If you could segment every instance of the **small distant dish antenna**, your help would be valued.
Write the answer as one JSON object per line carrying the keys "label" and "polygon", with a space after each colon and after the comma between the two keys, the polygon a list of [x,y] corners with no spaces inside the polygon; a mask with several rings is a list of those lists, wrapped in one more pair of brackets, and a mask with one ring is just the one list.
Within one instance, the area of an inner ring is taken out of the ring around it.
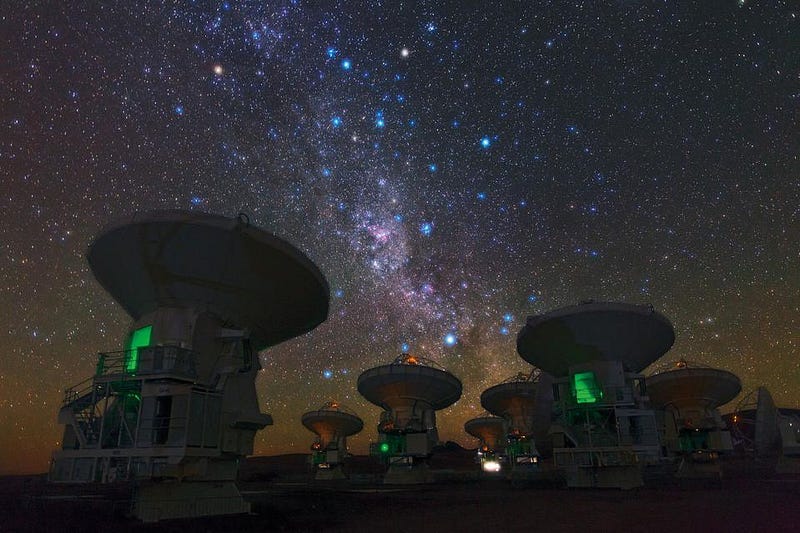
{"label": "small distant dish antenna", "polygon": [[312,445],[311,463],[317,480],[345,479],[341,466],[348,455],[346,438],[363,430],[363,421],[356,414],[339,402],[334,400],[324,404],[317,409],[303,414],[301,421],[304,427],[319,437]]}
{"label": "small distant dish antenna", "polygon": [[375,445],[380,457],[388,463],[390,468],[385,479],[386,483],[401,482],[425,482],[425,468],[433,447],[439,441],[435,412],[451,405],[459,399],[462,393],[462,382],[433,360],[404,353],[390,363],[364,371],[359,377],[357,385],[359,393],[367,400],[383,409],[379,426],[379,442]]}

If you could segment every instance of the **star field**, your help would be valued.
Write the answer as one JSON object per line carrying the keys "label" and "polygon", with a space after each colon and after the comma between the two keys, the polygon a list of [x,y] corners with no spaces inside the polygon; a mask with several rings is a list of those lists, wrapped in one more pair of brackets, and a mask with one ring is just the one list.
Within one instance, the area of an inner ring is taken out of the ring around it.
{"label": "star field", "polygon": [[403,349],[438,362],[464,381],[464,396],[438,415],[441,438],[472,446],[462,423],[481,413],[480,391],[528,367],[516,354],[515,339],[527,316],[588,299],[650,303],[673,321],[677,342],[664,361],[681,357],[734,371],[747,391],[766,383],[780,405],[800,405],[800,98],[799,9],[790,2],[591,2],[518,4],[443,2],[228,2],[132,3],[40,6],[20,3],[0,14],[0,332],[5,352],[0,359],[0,473],[44,471],[63,429],[55,423],[63,389],[91,376],[98,351],[120,350],[129,319],[93,279],[83,256],[89,242],[108,221],[141,210],[176,208],[249,216],[252,223],[289,240],[317,262],[331,284],[331,317],[311,333],[262,353],[263,370],[257,382],[262,407],[276,422],[257,436],[256,453],[307,452],[313,436],[300,425],[300,414],[333,398],[349,406],[365,420],[365,430],[349,442],[361,454],[374,436],[379,410],[358,396],[355,379],[366,368],[389,362]]}

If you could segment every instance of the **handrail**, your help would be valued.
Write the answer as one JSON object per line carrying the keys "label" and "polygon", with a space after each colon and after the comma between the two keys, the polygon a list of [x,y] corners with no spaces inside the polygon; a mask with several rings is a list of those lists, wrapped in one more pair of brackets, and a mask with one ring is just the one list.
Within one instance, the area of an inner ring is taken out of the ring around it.
{"label": "handrail", "polygon": [[599,386],[594,391],[603,393],[597,397],[596,402],[585,402],[579,403],[574,395],[574,391],[569,391],[567,396],[556,402],[561,403],[566,409],[570,410],[578,408],[585,409],[608,408],[625,405],[634,404],[636,400],[637,395],[632,386],[611,386],[607,387]]}
{"label": "handrail", "polygon": [[66,406],[91,393],[93,389],[102,385],[97,383],[97,378],[112,377],[121,381],[126,381],[141,376],[157,374],[173,374],[193,379],[197,377],[196,361],[197,353],[191,350],[177,346],[151,346],[129,350],[110,352],[99,352],[95,375],[82,381],[75,385],[64,390],[64,396],[62,406]]}
{"label": "handrail", "polygon": [[196,360],[197,352],[177,346],[164,345],[158,346],[141,347],[133,350],[110,352],[100,352],[98,361],[96,377],[107,375],[126,374],[133,375],[140,374],[159,373],[169,370],[192,377],[196,377]]}
{"label": "handrail", "polygon": [[94,387],[93,378],[90,377],[71,387],[64,389],[64,394],[63,405],[66,405],[90,393]]}

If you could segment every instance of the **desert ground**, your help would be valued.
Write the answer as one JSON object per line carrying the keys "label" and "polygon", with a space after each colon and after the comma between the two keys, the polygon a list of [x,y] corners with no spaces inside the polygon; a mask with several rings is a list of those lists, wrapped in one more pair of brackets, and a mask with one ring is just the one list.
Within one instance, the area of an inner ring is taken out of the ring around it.
{"label": "desert ground", "polygon": [[[168,531],[311,531],[315,532],[512,531],[613,531],[640,532],[663,531],[743,532],[764,531],[798,531],[800,520],[800,475],[775,476],[729,475],[720,483],[668,483],[631,490],[568,489],[540,483],[513,485],[504,479],[457,480],[429,485],[403,486],[380,486],[367,459],[362,458],[353,482],[333,484],[309,482],[303,455],[251,459],[242,469],[241,492],[252,505],[251,515],[165,521],[147,525],[125,516],[130,504],[126,486],[54,485],[47,483],[44,475],[0,477],[0,531],[79,531],[83,532]],[[467,467],[449,464],[451,473]]]}

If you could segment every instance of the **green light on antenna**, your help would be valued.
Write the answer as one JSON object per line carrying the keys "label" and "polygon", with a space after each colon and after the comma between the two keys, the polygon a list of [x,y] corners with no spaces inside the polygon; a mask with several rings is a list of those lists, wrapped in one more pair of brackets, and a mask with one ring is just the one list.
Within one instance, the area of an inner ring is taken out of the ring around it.
{"label": "green light on antenna", "polygon": [[602,398],[602,393],[596,380],[594,372],[581,372],[573,375],[573,388],[576,400],[578,404],[589,403],[595,403]]}
{"label": "green light on antenna", "polygon": [[149,346],[151,339],[152,325],[148,325],[132,332],[130,336],[129,341],[126,347],[127,356],[125,360],[125,372],[135,372],[138,368],[139,357],[138,356],[138,349]]}

